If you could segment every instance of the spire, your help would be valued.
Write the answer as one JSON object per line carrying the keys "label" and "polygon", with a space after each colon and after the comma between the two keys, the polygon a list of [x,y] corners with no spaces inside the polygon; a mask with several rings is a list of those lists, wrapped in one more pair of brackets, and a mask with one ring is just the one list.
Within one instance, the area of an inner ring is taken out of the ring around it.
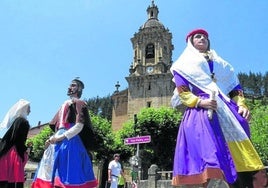
{"label": "spire", "polygon": [[150,6],[147,8],[148,20],[150,19],[154,19],[158,20],[158,12],[159,14],[158,7],[154,4],[154,0],[152,0],[151,6]]}

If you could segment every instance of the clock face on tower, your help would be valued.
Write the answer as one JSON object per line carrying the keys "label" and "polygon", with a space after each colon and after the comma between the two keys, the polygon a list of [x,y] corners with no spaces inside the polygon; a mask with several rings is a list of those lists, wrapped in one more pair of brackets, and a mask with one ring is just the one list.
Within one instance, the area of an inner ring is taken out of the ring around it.
{"label": "clock face on tower", "polygon": [[147,74],[148,73],[152,73],[154,69],[152,66],[148,66],[146,69]]}

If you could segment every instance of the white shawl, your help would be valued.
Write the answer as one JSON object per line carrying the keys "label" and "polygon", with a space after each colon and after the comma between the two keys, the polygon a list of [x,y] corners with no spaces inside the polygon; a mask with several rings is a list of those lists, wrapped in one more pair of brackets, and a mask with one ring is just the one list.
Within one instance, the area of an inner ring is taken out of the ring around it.
{"label": "white shawl", "polygon": [[[218,96],[219,92],[228,102],[229,100],[228,93],[237,86],[239,82],[234,72],[233,67],[219,56],[218,56],[214,50],[210,50],[210,57],[214,64],[214,69],[213,71],[215,75],[216,81],[215,83],[212,79],[208,63],[204,57],[199,51],[194,48],[189,39],[188,40],[187,46],[181,55],[178,59],[172,66],[170,70],[173,75],[175,71],[181,75],[191,83],[199,88],[203,91],[210,95],[212,94],[212,90],[216,92],[216,100],[218,105],[217,112],[219,118],[220,124],[226,126],[222,126],[225,137],[228,141],[241,140],[248,138],[237,120],[234,115],[223,101]],[[178,93],[175,87],[173,98],[172,96],[171,102],[173,107],[177,106],[181,103],[179,99]],[[237,135],[233,135],[232,132],[236,132]],[[237,134],[237,130],[237,128],[239,130]]]}
{"label": "white shawl", "polygon": [[180,74],[184,77],[191,83],[195,85],[204,91],[204,92],[209,93],[213,90],[220,90],[226,96],[234,87],[238,85],[238,80],[234,72],[233,67],[219,56],[218,56],[214,50],[210,50],[210,57],[214,64],[214,71],[215,77],[217,81],[214,83],[210,76],[211,74],[209,69],[209,65],[204,57],[199,51],[194,48],[190,41],[188,41],[187,46],[184,51],[175,63],[174,63],[171,68],[172,75],[174,70]]}
{"label": "white shawl", "polygon": [[23,117],[23,118],[27,119],[27,118],[29,111],[30,102],[26,100],[22,99],[20,99],[17,103],[12,106],[7,113],[4,118],[0,125],[0,129],[7,129],[11,126],[15,119],[19,117]]}
{"label": "white shawl", "polygon": [[[239,83],[238,79],[234,73],[233,67],[219,56],[218,56],[214,50],[210,50],[210,57],[213,62],[213,70],[214,76],[216,80],[216,83],[212,80],[210,71],[209,66],[206,60],[202,54],[196,49],[193,46],[189,38],[188,41],[187,46],[181,55],[178,59],[172,66],[170,70],[173,75],[175,71],[181,75],[186,79],[192,84],[196,86],[205,92],[209,94],[213,91],[215,91],[217,96],[219,91],[223,95],[226,100],[230,100],[227,96],[230,91],[236,87]],[[178,96],[177,89],[174,89],[174,95],[172,100],[177,100]]]}

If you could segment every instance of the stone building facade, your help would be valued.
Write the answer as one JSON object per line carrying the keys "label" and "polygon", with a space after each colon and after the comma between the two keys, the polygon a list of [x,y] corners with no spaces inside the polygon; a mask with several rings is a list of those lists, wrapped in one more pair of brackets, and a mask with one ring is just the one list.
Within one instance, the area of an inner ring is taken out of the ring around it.
{"label": "stone building facade", "polygon": [[166,27],[159,21],[158,16],[159,11],[153,0],[152,3],[147,9],[147,13],[148,19],[139,29],[131,39],[133,54],[133,59],[129,69],[129,74],[126,78],[129,88],[123,91],[118,91],[118,86],[116,91],[112,96],[113,103],[112,126],[115,131],[121,128],[123,123],[134,117],[134,114],[138,114],[142,108],[151,107],[157,108],[163,106],[170,106],[170,100],[172,96],[175,85],[172,81],[172,76],[170,69],[172,62],[172,52],[174,48],[172,41],[172,35]]}

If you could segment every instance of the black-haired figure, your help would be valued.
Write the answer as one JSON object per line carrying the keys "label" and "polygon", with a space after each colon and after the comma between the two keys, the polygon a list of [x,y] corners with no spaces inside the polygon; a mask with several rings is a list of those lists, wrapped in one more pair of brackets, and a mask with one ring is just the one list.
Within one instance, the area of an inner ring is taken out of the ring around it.
{"label": "black-haired figure", "polygon": [[24,175],[24,168],[26,164],[28,159],[27,148],[25,144],[29,130],[30,126],[27,117],[30,112],[30,104],[28,101],[21,99],[9,110],[4,119],[0,125],[1,129],[7,129],[7,131],[4,135],[0,142],[0,188],[12,188],[14,187],[19,188],[23,188],[25,180]]}
{"label": "black-haired figure", "polygon": [[[180,125],[174,157],[173,178],[172,183],[174,186],[187,185],[207,185],[211,179],[221,179],[238,188],[237,182],[244,188],[252,188],[252,172],[260,170],[264,168],[261,160],[250,140],[250,131],[249,127],[250,113],[245,103],[242,88],[232,66],[224,60],[213,50],[209,47],[211,46],[208,33],[203,29],[195,29],[186,36],[187,46],[178,59],[172,66],[171,70],[176,87],[174,98],[187,107]],[[173,103],[174,107],[179,104]]]}
{"label": "black-haired figure", "polygon": [[90,144],[90,137],[85,135],[90,123],[87,106],[85,102],[80,99],[84,85],[79,79],[73,79],[68,89],[67,95],[71,97],[63,103],[63,104],[50,123],[50,126],[56,133],[46,141],[47,148],[45,151],[38,168],[32,184],[32,188],[49,188],[53,187],[72,188],[76,187],[83,188],[92,188],[97,187],[98,183],[94,175],[92,163],[90,158],[86,149],[88,144]]}

